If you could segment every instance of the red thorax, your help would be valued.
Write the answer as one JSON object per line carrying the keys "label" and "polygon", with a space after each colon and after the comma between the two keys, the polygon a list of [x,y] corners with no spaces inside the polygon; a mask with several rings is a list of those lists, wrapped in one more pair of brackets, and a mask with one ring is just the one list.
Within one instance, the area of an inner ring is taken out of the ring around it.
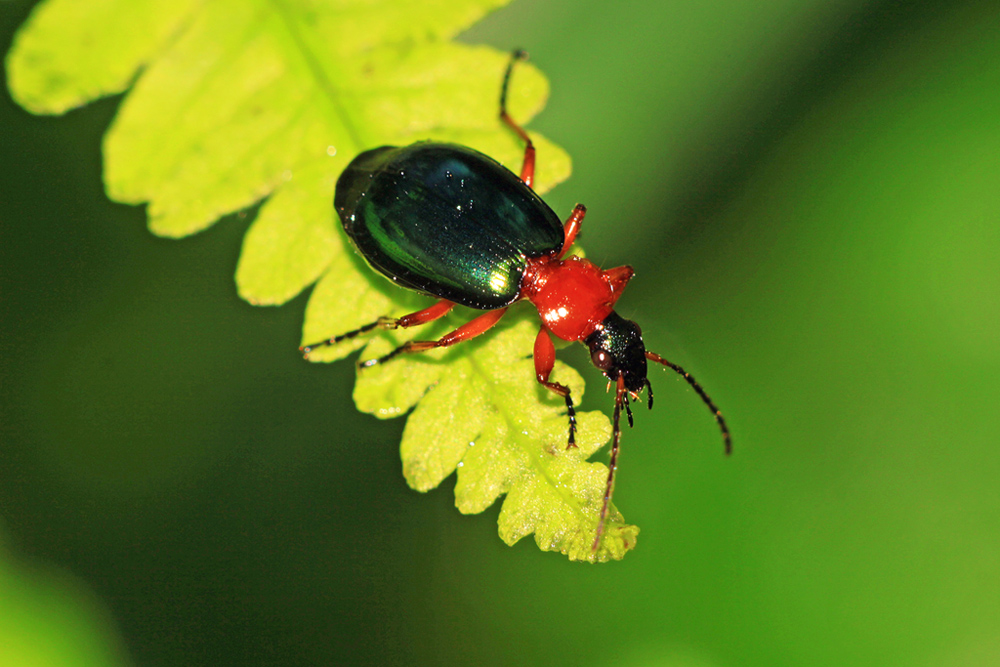
{"label": "red thorax", "polygon": [[632,267],[624,266],[603,271],[588,260],[574,256],[562,260],[553,255],[529,259],[522,285],[521,296],[532,302],[538,311],[544,326],[555,336],[566,341],[578,341],[587,338],[603,320],[609,315],[633,273]]}

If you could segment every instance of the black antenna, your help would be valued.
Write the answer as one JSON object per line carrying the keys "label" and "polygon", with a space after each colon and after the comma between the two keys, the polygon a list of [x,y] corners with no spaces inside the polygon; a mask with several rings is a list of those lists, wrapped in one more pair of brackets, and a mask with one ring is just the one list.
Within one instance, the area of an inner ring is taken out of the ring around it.
{"label": "black antenna", "polygon": [[725,421],[720,411],[704,390],[693,377],[680,366],[669,361],[652,352],[647,351],[645,355],[648,359],[666,366],[682,376],[701,398],[712,412],[721,430],[725,449],[725,453],[728,457],[732,452],[732,442],[730,433]]}
{"label": "black antenna", "polygon": [[611,499],[613,492],[614,480],[617,464],[617,459],[621,437],[620,416],[623,401],[628,401],[623,377],[619,376],[617,383],[615,405],[613,416],[613,440],[609,464],[609,469],[598,526],[592,548],[592,552],[596,553],[599,548]]}

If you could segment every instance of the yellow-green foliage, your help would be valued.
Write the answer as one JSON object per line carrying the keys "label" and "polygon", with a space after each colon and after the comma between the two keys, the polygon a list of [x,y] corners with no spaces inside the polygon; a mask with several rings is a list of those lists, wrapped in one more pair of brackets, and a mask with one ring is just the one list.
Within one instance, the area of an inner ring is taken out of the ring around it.
{"label": "yellow-green foliage", "polygon": [[[224,216],[266,199],[245,237],[235,279],[241,296],[255,305],[282,304],[318,281],[307,306],[302,342],[310,343],[357,327],[383,315],[400,315],[421,307],[421,301],[370,272],[349,248],[330,205],[336,177],[360,149],[432,139],[470,145],[517,169],[523,148],[496,118],[499,86],[508,53],[451,42],[450,38],[505,0],[386,1],[342,8],[295,2],[224,0],[162,4],[117,0],[81,4],[66,0],[50,0],[40,5],[19,34],[7,62],[12,95],[25,107],[39,113],[59,113],[102,96],[129,90],[104,141],[106,191],[113,200],[147,206],[150,229],[159,236],[182,237],[205,229]],[[603,465],[586,461],[608,439],[608,419],[600,413],[580,414],[579,449],[565,450],[567,424],[561,402],[538,387],[530,360],[533,326],[521,320],[447,354],[413,356],[361,374],[354,397],[359,409],[383,417],[401,416],[413,409],[402,442],[403,472],[412,487],[426,492],[457,469],[456,505],[464,513],[480,512],[507,493],[500,517],[500,536],[510,544],[533,532],[540,547],[592,562],[620,558],[635,545],[636,527],[626,525],[613,507],[600,552],[590,552],[607,471]],[[525,123],[544,105],[548,82],[528,63],[516,69],[509,104],[512,115]],[[564,151],[538,136],[538,187],[542,192],[569,176],[570,162]],[[369,358],[417,332],[376,335],[362,355]],[[311,355],[314,361],[341,359],[367,342],[361,338]],[[553,376],[582,397],[583,379],[560,363]]]}

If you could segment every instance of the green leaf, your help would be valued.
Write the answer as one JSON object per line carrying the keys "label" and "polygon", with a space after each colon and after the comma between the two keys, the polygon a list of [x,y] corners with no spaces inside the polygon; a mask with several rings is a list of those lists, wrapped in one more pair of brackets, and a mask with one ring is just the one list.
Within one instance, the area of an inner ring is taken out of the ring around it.
{"label": "green leaf", "polygon": [[[610,422],[602,412],[578,412],[578,448],[566,449],[568,423],[563,400],[537,384],[530,354],[538,325],[530,320],[527,306],[520,314],[509,315],[511,323],[486,336],[454,348],[413,355],[360,372],[354,395],[358,408],[383,418],[397,417],[417,405],[408,419],[401,445],[404,474],[412,489],[430,491],[457,469],[456,506],[464,513],[480,513],[506,493],[499,521],[500,537],[510,545],[533,532],[539,548],[562,552],[574,560],[601,561],[620,558],[635,544],[638,528],[625,524],[620,514],[612,507],[598,553],[591,552],[606,481],[607,467],[586,460],[610,438]],[[361,356],[365,358],[380,357],[412,333],[387,333],[373,339]],[[577,402],[583,395],[584,384],[580,374],[564,364],[557,362],[552,380],[569,385]]]}
{"label": "green leaf", "polygon": [[[302,342],[311,343],[364,325],[383,315],[400,315],[428,306],[428,300],[399,289],[367,268],[348,245],[330,206],[336,178],[354,154],[379,145],[404,145],[425,139],[467,144],[518,170],[524,149],[516,137],[497,120],[499,84],[510,55],[488,48],[455,44],[448,39],[506,0],[378,1],[329,6],[305,0],[221,0],[159,4],[108,0],[81,5],[70,0],[48,0],[40,4],[18,36],[6,62],[13,96],[32,111],[56,113],[132,86],[104,140],[105,184],[111,199],[147,206],[150,229],[161,236],[180,237],[203,230],[223,216],[265,200],[245,237],[235,277],[240,295],[253,304],[282,304],[316,282],[306,312]],[[361,374],[356,393],[358,408],[382,417],[400,416],[415,407],[403,438],[404,473],[413,488],[428,490],[458,469],[457,504],[461,512],[480,512],[506,493],[499,533],[509,544],[533,532],[540,546],[586,560],[618,558],[635,543],[635,530],[613,512],[600,553],[589,553],[607,469],[585,460],[607,440],[608,420],[598,413],[580,415],[580,448],[565,451],[565,405],[534,382],[531,324],[520,322],[455,350],[405,359]],[[510,114],[525,123],[544,105],[549,86],[537,69],[525,63],[515,70],[508,101]],[[536,189],[543,192],[569,175],[569,156],[545,138],[533,135],[538,149]],[[369,343],[360,337],[310,355],[313,361],[333,361]],[[367,358],[418,332],[379,333],[364,354]],[[584,386],[578,375],[560,364],[554,374],[580,397]],[[432,332],[462,321],[454,315]]]}
{"label": "green leaf", "polygon": [[99,97],[122,92],[129,86],[139,69],[164,49],[201,3],[197,0],[179,0],[167,3],[147,3],[118,0],[48,0],[37,5],[28,22],[16,35],[7,63],[8,84],[13,98],[26,109],[35,113],[61,113]]}

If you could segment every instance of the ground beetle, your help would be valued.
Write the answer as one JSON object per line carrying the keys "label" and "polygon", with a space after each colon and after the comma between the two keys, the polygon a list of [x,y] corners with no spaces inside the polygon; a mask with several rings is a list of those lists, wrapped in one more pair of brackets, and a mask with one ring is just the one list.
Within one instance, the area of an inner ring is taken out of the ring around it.
{"label": "ground beetle", "polygon": [[538,383],[565,399],[569,423],[568,448],[575,447],[576,417],[569,387],[549,380],[556,354],[551,337],[582,342],[590,349],[592,362],[616,387],[609,471],[593,548],[597,551],[610,503],[621,435],[620,412],[624,405],[630,427],[634,423],[629,403],[647,388],[649,409],[654,398],[647,374],[647,359],[680,373],[711,410],[721,430],[727,455],[731,450],[731,437],[720,411],[693,377],[677,365],[645,349],[639,326],[615,313],[612,309],[634,272],[628,265],[603,271],[587,260],[573,256],[564,259],[580,229],[586,208],[578,204],[564,224],[532,189],[536,151],[528,134],[506,112],[506,97],[513,65],[527,54],[515,50],[501,84],[500,119],[526,143],[520,178],[486,155],[463,146],[423,141],[406,147],[385,146],[361,153],[348,165],[336,184],[334,205],[349,239],[372,267],[397,284],[439,299],[432,307],[397,318],[384,317],[359,329],[300,348],[307,355],[318,346],[332,345],[377,328],[392,329],[426,324],[446,315],[456,304],[487,311],[435,341],[410,341],[382,357],[361,362],[362,369],[383,363],[399,355],[454,345],[484,333],[499,321],[508,306],[523,298],[535,305],[543,321],[532,350]]}

